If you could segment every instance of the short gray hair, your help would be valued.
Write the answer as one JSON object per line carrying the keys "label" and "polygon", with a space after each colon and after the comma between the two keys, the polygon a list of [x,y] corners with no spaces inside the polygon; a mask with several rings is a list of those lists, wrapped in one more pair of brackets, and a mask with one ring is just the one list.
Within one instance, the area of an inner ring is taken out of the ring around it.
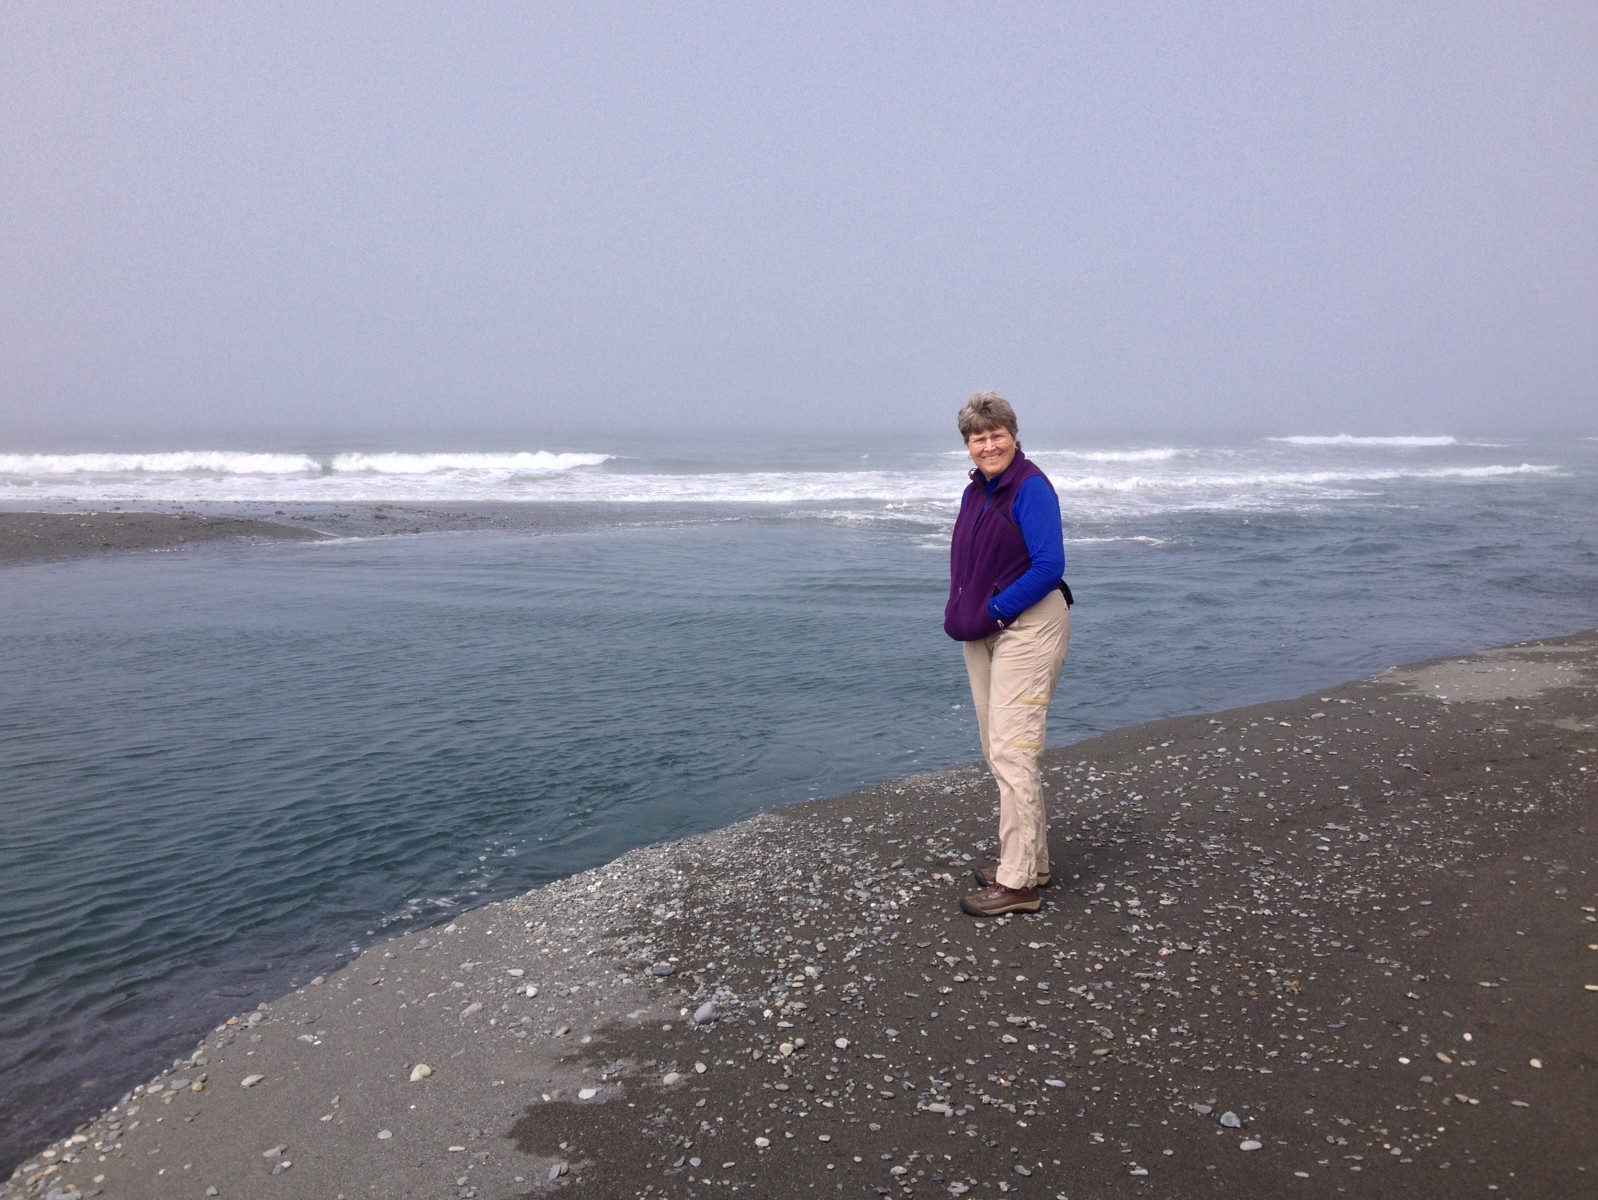
{"label": "short gray hair", "polygon": [[1005,428],[1019,443],[1017,418],[1011,405],[998,393],[991,391],[982,391],[973,395],[960,410],[957,419],[962,439],[968,441],[973,434],[986,432],[999,427]]}

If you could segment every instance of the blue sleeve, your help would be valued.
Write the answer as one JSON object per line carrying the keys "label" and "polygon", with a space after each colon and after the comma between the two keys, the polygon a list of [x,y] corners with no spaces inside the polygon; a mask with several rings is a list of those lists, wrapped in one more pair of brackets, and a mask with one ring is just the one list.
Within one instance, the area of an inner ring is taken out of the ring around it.
{"label": "blue sleeve", "polygon": [[1002,622],[1011,621],[1058,587],[1064,576],[1066,561],[1063,534],[1063,523],[1058,497],[1046,479],[1035,476],[1022,483],[1013,503],[1012,513],[1021,531],[1033,564],[1021,578],[990,601],[989,615]]}

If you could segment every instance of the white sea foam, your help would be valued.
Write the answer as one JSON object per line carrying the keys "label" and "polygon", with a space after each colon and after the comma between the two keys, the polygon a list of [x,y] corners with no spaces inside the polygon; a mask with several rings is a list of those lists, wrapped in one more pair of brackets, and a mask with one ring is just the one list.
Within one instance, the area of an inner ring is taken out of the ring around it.
{"label": "white sea foam", "polygon": [[1076,451],[1072,450],[1039,451],[1032,454],[1035,459],[1057,458],[1061,459],[1105,463],[1125,462],[1129,463],[1167,461],[1196,453],[1171,447],[1129,450]]}
{"label": "white sea foam", "polygon": [[1137,543],[1155,546],[1165,545],[1168,540],[1146,535],[1134,535],[1130,536],[1099,536],[1071,537],[1071,544],[1075,546],[1093,544],[1129,543]]}
{"label": "white sea foam", "polygon": [[321,472],[321,464],[309,455],[215,451],[175,451],[152,453],[17,454],[0,454],[0,475],[32,476],[113,475],[135,473],[167,475],[193,473],[220,475],[298,475]]}
{"label": "white sea foam", "polygon": [[615,456],[598,453],[556,453],[538,451],[506,454],[482,453],[386,453],[382,454],[344,453],[331,457],[330,466],[334,472],[364,472],[399,475],[426,475],[449,471],[472,472],[517,473],[563,471],[586,466],[599,466]]}
{"label": "white sea foam", "polygon": [[1522,463],[1518,465],[1492,465],[1411,470],[1384,469],[1290,472],[1197,473],[1186,475],[1159,475],[1051,477],[1058,492],[1081,490],[1137,491],[1148,490],[1215,490],[1245,495],[1272,488],[1357,484],[1410,479],[1481,479],[1520,474],[1551,473],[1559,468],[1549,465]]}
{"label": "white sea foam", "polygon": [[[663,469],[676,461],[589,452],[258,454],[216,450],[135,454],[0,454],[0,500],[14,503],[75,501],[100,504],[253,502],[290,503],[658,503],[787,506],[813,517],[940,525],[950,520],[967,479],[963,456],[912,454],[842,470],[801,469],[790,460],[782,469],[741,469],[734,459],[716,471]],[[1537,464],[1438,463],[1404,468],[1390,458],[1338,464],[1338,469],[1300,470],[1302,455],[1256,445],[1252,447],[1039,451],[1070,519],[1090,519],[1162,511],[1294,508],[1367,494],[1401,481],[1471,481],[1556,470]]]}
{"label": "white sea foam", "polygon": [[1302,446],[1353,446],[1415,448],[1453,446],[1459,444],[1453,436],[1357,436],[1346,434],[1328,435],[1298,435],[1269,438],[1270,441]]}

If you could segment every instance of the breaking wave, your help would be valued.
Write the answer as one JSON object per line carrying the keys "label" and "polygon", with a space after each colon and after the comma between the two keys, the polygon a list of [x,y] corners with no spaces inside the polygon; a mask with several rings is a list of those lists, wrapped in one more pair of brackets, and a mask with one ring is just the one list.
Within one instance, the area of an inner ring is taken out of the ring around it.
{"label": "breaking wave", "polygon": [[1455,446],[1459,444],[1453,436],[1357,436],[1346,434],[1328,435],[1295,435],[1269,438],[1270,441],[1301,446],[1349,446],[1414,448]]}
{"label": "breaking wave", "polygon": [[[112,505],[150,503],[518,503],[752,505],[801,509],[811,518],[830,512],[838,519],[942,524],[951,519],[966,481],[967,464],[947,454],[911,454],[838,470],[826,460],[765,455],[765,462],[728,455],[629,457],[594,452],[348,452],[317,454],[178,451],[150,453],[0,454],[0,501],[15,504],[66,502]],[[1559,468],[1531,463],[1437,462],[1404,466],[1381,454],[1324,468],[1285,448],[1252,446],[1037,451],[1071,517],[1078,519],[1170,511],[1294,508],[1381,493],[1391,484],[1471,481],[1555,472]]]}
{"label": "breaking wave", "polygon": [[598,466],[610,460],[613,455],[590,453],[556,453],[539,451],[504,454],[486,453],[388,453],[380,454],[346,453],[333,456],[329,463],[333,472],[365,472],[400,475],[423,475],[450,471],[515,473],[561,471],[587,466]]}
{"label": "breaking wave", "polygon": [[0,454],[0,475],[45,476],[143,474],[282,475],[303,475],[321,472],[322,466],[314,457],[300,454],[254,453],[219,451],[179,451],[151,453],[14,454]]}

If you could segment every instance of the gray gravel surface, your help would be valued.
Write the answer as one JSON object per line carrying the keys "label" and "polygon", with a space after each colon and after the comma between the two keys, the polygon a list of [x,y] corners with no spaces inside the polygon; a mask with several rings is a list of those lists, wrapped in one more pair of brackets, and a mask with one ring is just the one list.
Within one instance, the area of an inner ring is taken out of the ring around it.
{"label": "gray gravel surface", "polygon": [[376,947],[336,974],[227,1022],[170,1070],[21,1167],[0,1196],[501,1197],[567,1190],[594,1196],[808,1195],[1223,1196],[1578,1196],[1598,1194],[1598,921],[1593,829],[1598,788],[1598,633],[1398,670],[1296,700],[1125,730],[1049,754],[1055,880],[1041,913],[979,922],[957,912],[972,867],[992,861],[995,795],[984,771],[951,770],[764,815],[715,834],[635,851],[606,866]]}

